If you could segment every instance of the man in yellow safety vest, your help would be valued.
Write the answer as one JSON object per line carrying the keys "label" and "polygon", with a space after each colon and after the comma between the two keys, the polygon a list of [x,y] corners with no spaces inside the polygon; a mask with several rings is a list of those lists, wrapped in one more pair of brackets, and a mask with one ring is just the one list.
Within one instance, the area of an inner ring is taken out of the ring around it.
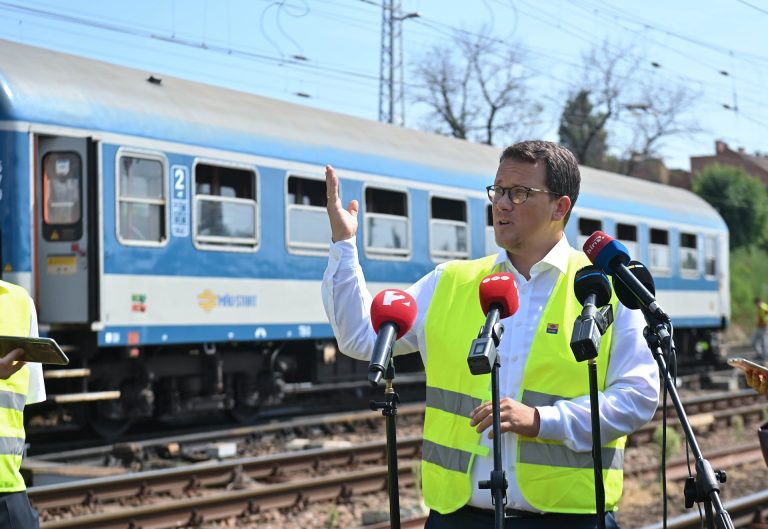
{"label": "man in yellow safety vest", "polygon": [[[0,528],[38,529],[39,525],[37,513],[30,504],[26,492],[26,486],[20,472],[21,464],[25,446],[25,435],[23,414],[25,405],[46,400],[41,365],[37,363],[26,363],[17,359],[23,354],[23,349],[15,349],[0,360],[0,414],[3,434],[0,438]],[[31,299],[24,288],[0,280],[0,336],[38,336],[36,311]]]}
{"label": "man in yellow safety vest", "polygon": [[[472,375],[467,365],[468,348],[484,320],[478,297],[478,284],[490,272],[505,271],[513,274],[519,290],[519,310],[502,322],[506,328],[499,346],[503,463],[508,479],[505,526],[520,529],[568,528],[591,529],[597,526],[592,465],[588,371],[586,364],[577,362],[569,346],[574,321],[583,309],[573,293],[574,273],[589,262],[583,253],[570,247],[564,229],[579,192],[580,174],[575,157],[566,149],[552,142],[528,141],[504,149],[493,184],[486,188],[492,206],[493,228],[500,253],[476,260],[444,262],[407,289],[419,306],[415,324],[393,347],[394,355],[420,351],[426,371],[426,406],[422,463],[423,498],[430,511],[426,529],[494,527],[494,510],[490,491],[478,488],[478,481],[489,479],[492,463],[490,375]],[[623,450],[627,435],[651,419],[659,399],[658,370],[642,336],[642,314],[619,305],[613,296],[615,321],[601,340],[598,365],[607,528],[618,528],[613,513],[620,499],[623,483]],[[345,210],[339,196],[339,179],[332,166],[325,169],[332,242],[322,286],[323,302],[342,353],[368,361],[375,338],[368,315],[371,300],[358,259],[356,245],[358,202],[353,199]],[[409,182],[391,182],[407,187]]]}

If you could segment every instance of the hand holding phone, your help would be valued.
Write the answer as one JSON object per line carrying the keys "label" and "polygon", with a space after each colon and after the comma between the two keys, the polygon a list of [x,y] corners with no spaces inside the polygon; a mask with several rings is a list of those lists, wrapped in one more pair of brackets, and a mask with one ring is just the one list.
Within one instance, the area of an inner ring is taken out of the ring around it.
{"label": "hand holding phone", "polygon": [[768,396],[768,367],[764,366],[743,358],[731,358],[727,360],[729,365],[744,370],[747,382],[749,386],[759,393]]}
{"label": "hand holding phone", "polygon": [[0,379],[6,379],[10,377],[25,365],[25,363],[22,359],[24,355],[24,349],[17,348],[0,358]]}
{"label": "hand holding phone", "polygon": [[22,350],[22,354],[18,355],[14,360],[36,362],[47,364],[67,365],[70,361],[65,354],[54,340],[50,338],[35,338],[12,336],[0,336],[0,358],[5,358],[9,355],[17,350]]}

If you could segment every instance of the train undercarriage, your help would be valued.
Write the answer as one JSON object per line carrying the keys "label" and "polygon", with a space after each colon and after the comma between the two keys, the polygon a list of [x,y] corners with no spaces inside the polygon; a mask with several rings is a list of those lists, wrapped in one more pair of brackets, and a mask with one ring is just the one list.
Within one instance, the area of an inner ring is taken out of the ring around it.
{"label": "train undercarriage", "polygon": [[[51,376],[53,370],[46,370],[46,388],[49,398],[44,406],[29,411],[60,412],[80,426],[86,426],[104,438],[115,438],[123,434],[134,424],[149,420],[163,420],[194,417],[202,415],[227,415],[233,420],[245,424],[273,416],[364,408],[371,398],[380,397],[383,389],[371,387],[367,380],[368,364],[340,354],[333,340],[205,344],[191,346],[159,346],[98,348],[92,338],[76,340],[79,335],[71,332],[49,334],[70,351],[71,365],[66,369],[86,376]],[[396,385],[407,385],[416,398],[423,397],[423,369],[418,353],[396,359]]]}

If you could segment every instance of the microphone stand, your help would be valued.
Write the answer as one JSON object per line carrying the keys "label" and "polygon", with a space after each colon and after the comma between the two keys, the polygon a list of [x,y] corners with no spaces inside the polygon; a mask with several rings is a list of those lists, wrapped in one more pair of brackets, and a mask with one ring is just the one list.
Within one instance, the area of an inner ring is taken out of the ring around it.
{"label": "microphone stand", "polygon": [[596,358],[598,354],[601,338],[613,320],[613,314],[611,305],[607,305],[598,311],[593,308],[588,316],[580,315],[576,320],[570,344],[577,361],[588,360],[588,365],[590,400],[590,407],[592,438],[592,450],[594,473],[596,516],[598,529],[605,529],[605,492],[603,478],[602,447],[599,408],[599,397]]}
{"label": "microphone stand", "polygon": [[490,489],[495,510],[495,529],[504,529],[504,511],[507,501],[506,493],[508,484],[502,462],[502,454],[500,424],[499,376],[500,360],[497,349],[503,333],[503,326],[499,321],[499,309],[492,307],[489,312],[492,316],[491,321],[486,323],[481,329],[477,339],[472,342],[470,354],[468,360],[471,373],[475,375],[491,373],[492,389],[492,405],[493,457],[494,463],[489,480],[478,481],[478,488],[483,489]]}
{"label": "microphone stand", "polygon": [[721,502],[719,483],[726,482],[726,473],[721,470],[713,470],[710,464],[703,456],[674,384],[670,376],[662,350],[674,350],[674,343],[663,318],[647,309],[641,308],[647,323],[643,333],[647,343],[659,367],[660,372],[672,400],[689,446],[695,458],[696,476],[687,478],[684,488],[685,507],[690,508],[696,503],[704,502],[707,528],[730,529],[734,528],[733,522]]}
{"label": "microphone stand", "polygon": [[393,382],[395,375],[394,358],[390,357],[384,376],[385,384],[384,401],[370,401],[370,408],[375,411],[380,410],[385,418],[386,430],[387,453],[389,510],[390,514],[390,529],[400,529],[400,518],[399,495],[397,450],[396,427],[395,421],[399,398],[393,387]]}

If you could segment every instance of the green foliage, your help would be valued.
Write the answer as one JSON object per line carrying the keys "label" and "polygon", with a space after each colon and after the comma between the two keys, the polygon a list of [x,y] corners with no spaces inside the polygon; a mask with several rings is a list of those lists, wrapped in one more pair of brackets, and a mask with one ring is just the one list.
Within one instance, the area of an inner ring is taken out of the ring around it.
{"label": "green foliage", "polygon": [[412,473],[414,480],[415,493],[420,502],[422,501],[422,491],[421,468],[421,461],[415,461],[412,465]]}
{"label": "green foliage", "polygon": [[[668,426],[666,429],[666,456],[668,461],[672,456],[678,453],[682,446],[682,436],[673,428]],[[662,449],[662,429],[660,424],[653,432],[652,443],[655,446],[658,459],[658,470],[659,486],[661,487],[662,483],[661,479],[662,473],[661,459]]]}
{"label": "green foliage", "polygon": [[745,429],[744,418],[740,415],[732,415],[730,421],[731,431],[736,439],[741,440],[744,438]]}
{"label": "green foliage", "polygon": [[[667,436],[666,451],[667,458],[671,457],[679,452],[682,446],[682,440],[681,436],[676,429],[668,426],[666,429]],[[662,448],[662,434],[663,430],[659,424],[654,431],[652,441],[657,450],[657,453],[660,457]]]}
{"label": "green foliage", "polygon": [[730,245],[733,249],[762,243],[768,224],[768,195],[762,182],[739,167],[713,164],[696,174],[692,182],[693,190],[716,209],[724,219],[730,231]]}
{"label": "green foliage", "polygon": [[576,96],[568,100],[561,116],[559,131],[560,143],[572,151],[580,163],[591,167],[602,168],[606,155],[607,147],[606,143],[607,133],[605,129],[606,117],[605,113],[593,113],[593,106],[589,99],[589,91],[581,90]]}
{"label": "green foliage", "polygon": [[325,525],[325,529],[336,529],[338,525],[339,512],[336,504],[333,504],[328,514],[328,517]]}
{"label": "green foliage", "polygon": [[730,257],[730,279],[732,322],[742,328],[746,333],[750,333],[754,326],[755,316],[755,308],[753,302],[754,296],[760,296],[768,300],[768,252],[759,248],[740,248],[731,252]]}

